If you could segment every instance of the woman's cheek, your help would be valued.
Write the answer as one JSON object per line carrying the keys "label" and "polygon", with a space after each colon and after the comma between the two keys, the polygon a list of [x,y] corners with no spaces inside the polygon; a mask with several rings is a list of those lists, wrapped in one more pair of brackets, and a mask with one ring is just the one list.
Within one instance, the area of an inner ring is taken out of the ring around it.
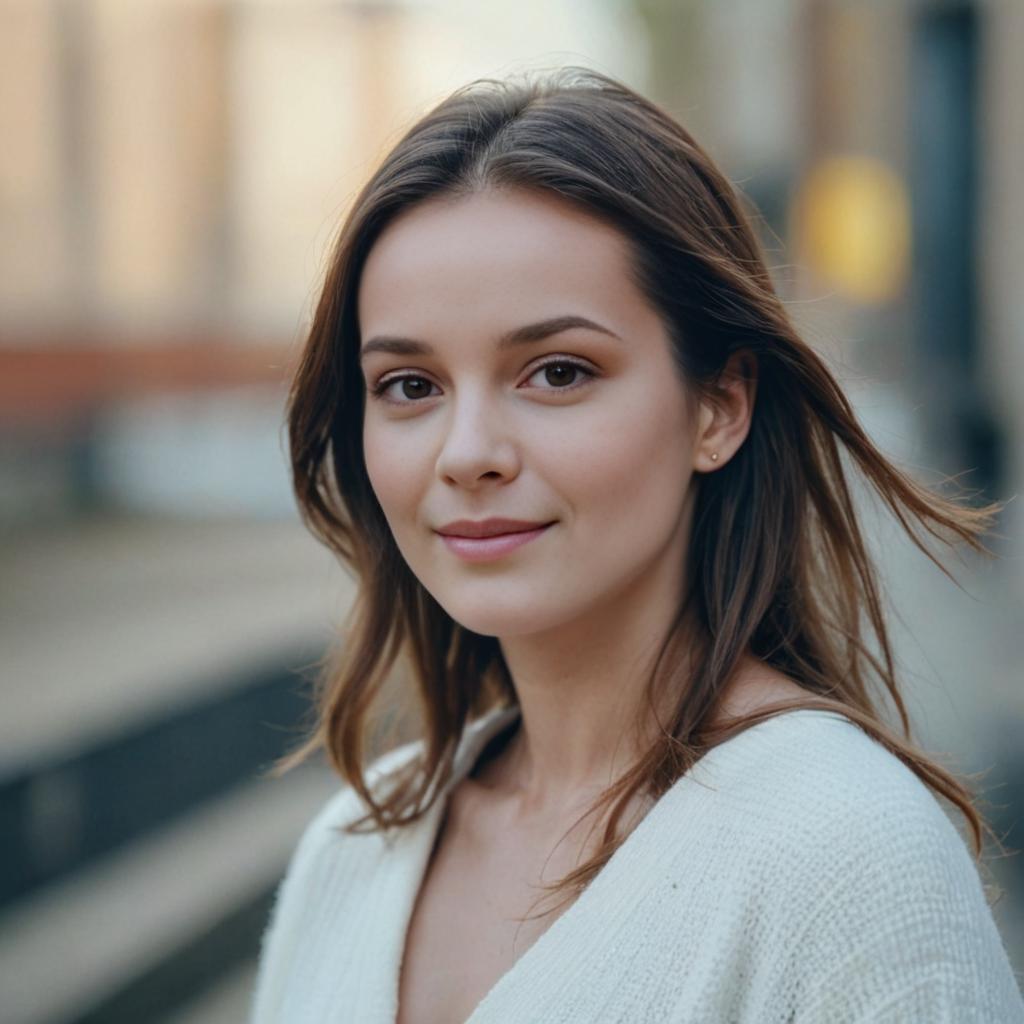
{"label": "woman's cheek", "polygon": [[364,431],[364,459],[369,479],[380,504],[387,512],[389,508],[401,508],[409,499],[420,473],[420,460],[411,444],[411,438],[396,436],[384,426],[377,426]]}

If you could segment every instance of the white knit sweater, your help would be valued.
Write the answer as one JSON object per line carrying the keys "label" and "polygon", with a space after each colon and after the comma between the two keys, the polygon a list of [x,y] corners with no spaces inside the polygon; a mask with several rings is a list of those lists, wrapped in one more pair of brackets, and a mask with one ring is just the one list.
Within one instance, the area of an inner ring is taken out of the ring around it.
{"label": "white knit sweater", "polygon": [[[1024,1021],[1024,1004],[969,849],[929,789],[903,764],[849,720],[830,712],[803,710],[762,722],[711,750],[657,802],[582,894],[493,986],[466,1024],[814,1024],[859,1022],[1019,1024]],[[334,826],[354,819],[361,807],[347,786],[332,797],[306,829],[282,882],[263,943],[250,1024],[395,1024],[400,963],[407,927],[443,810],[440,800],[417,825],[390,834],[344,835]],[[468,727],[460,741],[451,786],[469,771],[487,740],[519,713],[513,708],[493,711]],[[374,762],[374,774],[386,771],[416,751],[411,743]]]}

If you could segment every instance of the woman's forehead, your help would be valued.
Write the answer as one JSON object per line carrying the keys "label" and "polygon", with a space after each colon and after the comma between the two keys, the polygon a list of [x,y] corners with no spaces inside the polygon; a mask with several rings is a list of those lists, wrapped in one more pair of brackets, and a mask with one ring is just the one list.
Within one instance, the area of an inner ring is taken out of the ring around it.
{"label": "woman's forehead", "polygon": [[628,321],[646,302],[632,278],[627,240],[611,226],[556,196],[518,191],[489,191],[461,197],[430,199],[405,212],[385,229],[369,253],[361,276],[358,300],[361,332],[399,333],[423,328],[424,324],[471,318],[494,324],[510,319],[519,321],[574,312],[604,323],[615,332],[628,329]]}

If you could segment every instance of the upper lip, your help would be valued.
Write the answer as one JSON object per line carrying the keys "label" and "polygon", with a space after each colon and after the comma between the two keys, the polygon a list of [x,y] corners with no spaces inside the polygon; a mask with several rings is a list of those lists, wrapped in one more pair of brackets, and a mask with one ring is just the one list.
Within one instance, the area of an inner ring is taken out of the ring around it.
{"label": "upper lip", "polygon": [[512,533],[523,532],[549,525],[550,522],[533,522],[504,518],[491,518],[481,521],[459,520],[448,523],[438,528],[436,532],[446,535],[476,538],[480,538]]}

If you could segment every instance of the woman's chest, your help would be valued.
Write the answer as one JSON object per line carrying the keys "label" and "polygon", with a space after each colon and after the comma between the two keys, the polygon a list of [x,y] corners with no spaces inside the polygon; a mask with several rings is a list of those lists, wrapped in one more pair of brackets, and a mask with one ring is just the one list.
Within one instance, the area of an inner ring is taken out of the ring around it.
{"label": "woman's chest", "polygon": [[552,908],[557,901],[541,891],[541,882],[549,884],[570,870],[573,865],[546,846],[542,852],[519,843],[497,844],[483,856],[478,848],[455,837],[440,841],[428,868],[415,903],[408,929],[400,975],[398,1024],[465,1024],[483,999],[566,909],[566,905],[544,916],[522,922],[519,918]]}

